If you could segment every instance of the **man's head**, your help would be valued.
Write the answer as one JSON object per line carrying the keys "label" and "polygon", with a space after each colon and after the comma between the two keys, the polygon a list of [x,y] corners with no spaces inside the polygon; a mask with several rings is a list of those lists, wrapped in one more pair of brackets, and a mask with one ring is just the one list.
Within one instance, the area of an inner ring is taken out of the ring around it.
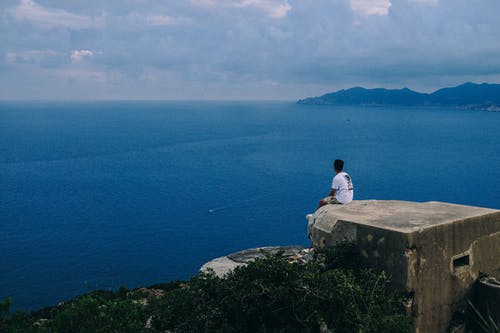
{"label": "man's head", "polygon": [[336,159],[334,162],[334,168],[336,172],[340,172],[343,171],[344,161],[340,160],[341,159]]}

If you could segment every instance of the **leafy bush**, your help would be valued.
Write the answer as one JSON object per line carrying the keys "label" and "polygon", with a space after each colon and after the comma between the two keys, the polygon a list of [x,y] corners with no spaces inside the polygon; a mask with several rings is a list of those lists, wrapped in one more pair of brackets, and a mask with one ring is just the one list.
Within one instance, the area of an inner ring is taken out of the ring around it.
{"label": "leafy bush", "polygon": [[[199,274],[186,282],[179,281],[155,286],[145,290],[128,291],[123,288],[117,292],[96,292],[79,297],[65,305],[42,310],[28,315],[7,318],[4,322],[9,332],[252,332],[319,332],[328,330],[332,332],[411,332],[411,324],[404,314],[401,297],[388,289],[389,278],[383,273],[377,273],[362,267],[356,248],[350,244],[343,244],[320,255],[321,259],[304,264],[290,263],[281,254],[271,255],[237,268],[222,279],[212,273]],[[154,294],[151,290],[162,291]]]}
{"label": "leafy bush", "polygon": [[113,300],[105,301],[93,294],[90,294],[79,297],[68,304],[60,307],[51,308],[40,312],[34,312],[29,315],[19,313],[17,316],[12,317],[4,332],[45,332],[49,333],[100,332],[141,332],[145,331],[144,324],[145,320],[144,313],[144,308],[139,304],[134,303],[131,299],[121,299],[117,298]]}
{"label": "leafy bush", "polygon": [[9,310],[10,308],[11,300],[12,299],[8,298],[1,302],[0,303],[0,332],[6,331],[9,317]]}

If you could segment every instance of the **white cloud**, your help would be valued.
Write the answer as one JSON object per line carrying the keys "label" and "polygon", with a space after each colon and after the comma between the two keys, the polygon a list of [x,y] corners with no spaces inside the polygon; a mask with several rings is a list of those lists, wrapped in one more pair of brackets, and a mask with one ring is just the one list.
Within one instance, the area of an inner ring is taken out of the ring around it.
{"label": "white cloud", "polygon": [[[350,3],[352,10],[366,16],[371,15],[387,15],[389,8],[391,5],[391,0],[350,0]],[[430,1],[428,0],[420,0],[423,1]]]}
{"label": "white cloud", "polygon": [[267,16],[271,18],[278,19],[284,18],[292,8],[288,0],[283,1],[269,0],[191,0],[192,3],[199,6],[208,7],[215,7],[238,8],[254,8],[262,12]]}
{"label": "white cloud", "polygon": [[182,24],[189,23],[190,21],[189,19],[180,17],[174,17],[163,15],[150,15],[146,17],[146,23],[151,26],[166,26]]}
{"label": "white cloud", "polygon": [[17,58],[17,54],[14,52],[7,52],[4,56],[4,58],[7,63],[12,63],[16,62]]}
{"label": "white cloud", "polygon": [[[0,41],[0,96],[21,96],[24,86],[31,84],[34,92],[51,96],[57,89],[48,81],[54,72],[61,73],[58,83],[69,78],[80,84],[74,93],[83,96],[93,90],[97,95],[113,90],[117,97],[143,96],[164,96],[166,90],[171,98],[187,96],[215,98],[221,96],[259,98],[272,95],[298,97],[322,91],[355,85],[422,88],[448,85],[468,81],[492,81],[500,76],[500,21],[497,16],[500,11],[500,1],[480,0],[471,8],[469,0],[206,0],[170,1],[142,0],[106,1],[90,0],[86,2],[61,0],[0,0]],[[85,28],[99,22],[106,21],[98,30]],[[276,82],[281,85],[268,84],[264,90],[262,82]]]}
{"label": "white cloud", "polygon": [[234,7],[249,7],[253,6],[261,10],[266,13],[269,17],[276,18],[282,18],[286,16],[288,12],[292,9],[291,5],[286,1],[281,3],[281,2],[277,3],[276,1],[262,0],[244,0],[237,2],[235,2]]}
{"label": "white cloud", "polygon": [[62,56],[63,53],[51,50],[26,50],[28,51],[7,52],[4,57],[5,61],[9,63],[39,63],[48,57]]}
{"label": "white cloud", "polygon": [[71,13],[61,9],[44,7],[31,0],[20,0],[19,4],[13,11],[13,16],[20,21],[29,21],[34,25],[42,29],[51,29],[57,27],[62,27],[76,29],[96,28],[102,25],[102,19],[94,19],[90,17]]}
{"label": "white cloud", "polygon": [[73,52],[72,50],[71,57],[70,55],[72,61],[77,62],[82,60],[87,57],[92,57],[94,54],[95,53],[89,50],[74,50]]}
{"label": "white cloud", "polygon": [[438,4],[440,0],[412,0],[418,3],[420,3],[434,6],[438,5]]}

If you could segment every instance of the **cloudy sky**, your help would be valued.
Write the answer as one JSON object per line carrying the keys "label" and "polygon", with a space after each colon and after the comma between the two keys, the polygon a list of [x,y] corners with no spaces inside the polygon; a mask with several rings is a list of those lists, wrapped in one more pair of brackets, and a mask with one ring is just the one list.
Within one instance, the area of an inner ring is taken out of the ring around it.
{"label": "cloudy sky", "polygon": [[456,85],[467,81],[500,83],[500,0],[169,0],[0,0],[0,99],[295,99],[355,86],[400,88],[405,86],[421,91],[431,91],[439,87]]}

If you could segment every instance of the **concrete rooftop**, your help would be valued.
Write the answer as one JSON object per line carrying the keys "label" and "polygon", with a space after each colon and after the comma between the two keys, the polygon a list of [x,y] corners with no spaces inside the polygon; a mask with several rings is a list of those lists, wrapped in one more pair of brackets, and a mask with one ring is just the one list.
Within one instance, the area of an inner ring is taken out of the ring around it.
{"label": "concrete rooftop", "polygon": [[325,215],[333,215],[335,219],[339,221],[352,222],[407,233],[434,227],[434,226],[452,223],[456,221],[477,217],[500,212],[500,210],[468,206],[439,202],[414,202],[385,200],[381,201],[377,200],[358,200],[346,205],[327,205],[320,208],[314,215],[319,221],[326,220],[318,217]]}

